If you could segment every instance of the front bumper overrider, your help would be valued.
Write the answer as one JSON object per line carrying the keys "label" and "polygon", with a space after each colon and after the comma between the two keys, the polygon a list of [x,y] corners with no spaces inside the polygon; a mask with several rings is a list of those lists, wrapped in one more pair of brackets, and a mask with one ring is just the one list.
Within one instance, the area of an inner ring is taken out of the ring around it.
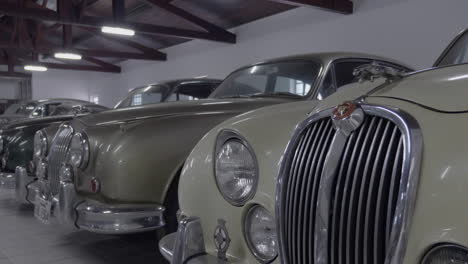
{"label": "front bumper overrider", "polygon": [[167,235],[160,240],[159,245],[159,249],[164,258],[172,264],[225,264],[230,263],[210,255],[206,254],[204,243],[203,232],[199,217],[187,217],[180,220],[177,232]]}
{"label": "front bumper overrider", "polygon": [[16,198],[17,202],[24,204],[34,204],[35,198],[38,193],[40,188],[39,183],[34,176],[29,175],[26,168],[22,166],[18,166],[15,171],[14,177],[15,183],[15,188]]}
{"label": "front bumper overrider", "polygon": [[154,230],[164,226],[164,207],[157,204],[109,204],[81,197],[77,194],[74,182],[64,181],[60,181],[59,190],[58,195],[48,195],[41,191],[43,197],[52,197],[52,210],[51,215],[55,217],[60,224],[97,233],[108,234],[125,234],[143,232]]}

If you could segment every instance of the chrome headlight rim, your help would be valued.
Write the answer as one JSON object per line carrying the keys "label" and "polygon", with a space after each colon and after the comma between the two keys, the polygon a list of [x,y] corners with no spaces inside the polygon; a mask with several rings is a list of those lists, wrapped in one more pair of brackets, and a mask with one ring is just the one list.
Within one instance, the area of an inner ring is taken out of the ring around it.
{"label": "chrome headlight rim", "polygon": [[[48,142],[47,137],[44,131],[43,130],[39,130],[35,133],[34,140],[34,150],[33,148],[34,153],[34,157],[38,158],[42,158],[47,156],[48,148]],[[38,146],[37,143],[40,143],[39,150],[35,148]],[[39,140],[39,142],[36,142],[36,140]]]}
{"label": "chrome headlight rim", "polygon": [[462,250],[460,251],[465,251],[466,254],[468,254],[468,248],[458,244],[450,243],[441,243],[433,246],[426,251],[422,258],[420,263],[423,264],[427,264],[430,259],[430,257],[433,257],[433,254],[440,250],[447,249],[447,248],[451,249]]}
{"label": "chrome headlight rim", "polygon": [[[233,130],[225,129],[220,131],[217,137],[213,154],[213,173],[218,190],[226,201],[232,205],[238,207],[243,206],[256,195],[259,178],[259,168],[257,158],[253,149],[246,139],[237,132]],[[222,189],[218,181],[218,178],[216,170],[217,166],[217,156],[219,152],[228,141],[236,141],[244,146],[249,152],[252,158],[253,163],[255,167],[255,175],[253,183],[252,189],[248,195],[241,199],[232,199],[225,194]]]}
{"label": "chrome headlight rim", "polygon": [[249,235],[248,228],[250,218],[249,217],[255,210],[259,208],[263,209],[273,216],[273,223],[276,227],[276,222],[275,218],[271,212],[272,211],[268,210],[265,206],[256,203],[251,205],[246,212],[243,218],[243,233],[244,239],[246,242],[250,251],[259,262],[263,264],[267,264],[271,263],[277,259],[279,255],[279,250],[277,247],[277,253],[275,257],[269,258],[263,256],[257,252],[251,240],[251,236]]}
{"label": "chrome headlight rim", "polygon": [[[72,140],[72,144],[71,142],[70,148],[67,159],[67,163],[76,168],[83,169],[84,169],[88,166],[90,154],[89,140],[86,134],[81,132],[78,132],[73,135]],[[73,164],[70,159],[72,154],[71,153],[73,147],[72,145],[75,137],[79,138],[80,158],[80,159],[78,164]]]}
{"label": "chrome headlight rim", "polygon": [[5,141],[3,135],[0,135],[0,155],[3,154],[4,154],[5,146]]}

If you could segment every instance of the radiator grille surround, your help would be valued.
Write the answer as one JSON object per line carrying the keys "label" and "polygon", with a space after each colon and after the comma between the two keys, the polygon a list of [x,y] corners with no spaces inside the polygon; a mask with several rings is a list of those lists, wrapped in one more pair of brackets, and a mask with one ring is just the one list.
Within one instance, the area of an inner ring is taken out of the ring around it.
{"label": "radiator grille surround", "polygon": [[355,104],[356,108],[351,116],[342,120],[331,119],[334,109],[328,109],[310,116],[306,121],[299,125],[284,154],[277,184],[276,203],[276,217],[281,259],[283,264],[298,264],[302,263],[319,264],[394,264],[402,262],[406,245],[409,222],[414,203],[422,145],[422,135],[415,119],[403,111],[365,104]]}
{"label": "radiator grille surround", "polygon": [[60,182],[59,175],[62,163],[66,161],[68,151],[73,135],[73,129],[70,125],[62,124],[59,129],[53,138],[49,152],[48,159],[47,179],[52,195],[57,195],[59,191]]}

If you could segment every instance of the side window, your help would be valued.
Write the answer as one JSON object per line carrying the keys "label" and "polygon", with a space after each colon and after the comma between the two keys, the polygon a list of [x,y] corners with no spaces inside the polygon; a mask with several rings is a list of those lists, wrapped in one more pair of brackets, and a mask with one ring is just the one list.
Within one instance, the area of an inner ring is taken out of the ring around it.
{"label": "side window", "polygon": [[183,84],[178,87],[174,93],[172,93],[166,101],[182,101],[197,100],[207,98],[212,92],[216,86],[215,84],[207,83],[190,83],[188,84]]}

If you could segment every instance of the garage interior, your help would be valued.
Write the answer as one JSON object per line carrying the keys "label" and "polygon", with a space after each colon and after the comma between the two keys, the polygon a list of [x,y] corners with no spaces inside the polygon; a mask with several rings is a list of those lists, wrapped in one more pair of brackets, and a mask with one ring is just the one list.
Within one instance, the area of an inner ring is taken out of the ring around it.
{"label": "garage interior", "polygon": [[[463,0],[442,1],[436,0],[187,0],[2,0],[0,6],[0,114],[10,105],[26,101],[53,98],[71,98],[92,102],[112,108],[134,88],[168,80],[198,77],[223,79],[232,71],[243,66],[273,58],[297,54],[334,51],[362,52],[395,59],[419,70],[431,67],[441,52],[457,34],[468,27],[468,2]],[[159,251],[155,232],[139,234],[109,236],[42,224],[34,219],[31,206],[17,205],[13,191],[0,189],[0,264],[32,264],[167,263]],[[104,26],[131,29],[130,36],[106,34],[101,31]],[[56,53],[80,54],[80,60],[57,58]],[[28,66],[45,67],[39,71],[26,70]]]}

